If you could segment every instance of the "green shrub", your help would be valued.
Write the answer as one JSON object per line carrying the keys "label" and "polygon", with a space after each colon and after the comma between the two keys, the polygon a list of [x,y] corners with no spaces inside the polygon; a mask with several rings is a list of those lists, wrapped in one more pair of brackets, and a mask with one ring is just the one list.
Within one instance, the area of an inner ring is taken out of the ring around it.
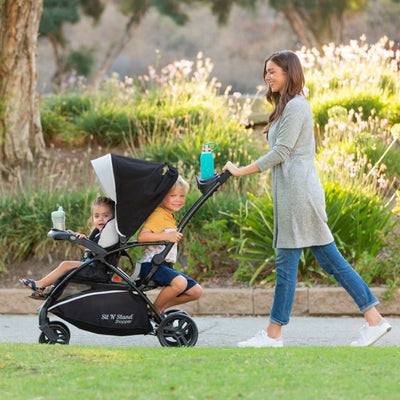
{"label": "green shrub", "polygon": [[130,130],[132,126],[130,115],[125,108],[123,109],[117,105],[114,105],[110,103],[103,103],[96,107],[83,113],[75,120],[79,130],[83,131],[86,139],[92,138],[99,143],[108,146],[116,146],[122,142],[124,137]]}
{"label": "green shrub", "polygon": [[185,174],[190,169],[199,169],[199,159],[202,149],[203,143],[214,142],[219,146],[215,154],[215,166],[216,172],[220,172],[228,159],[240,165],[246,165],[253,161],[257,157],[259,153],[254,147],[249,133],[242,128],[240,129],[236,126],[223,125],[222,123],[217,125],[211,131],[210,126],[201,125],[192,127],[192,132],[183,136],[168,134],[161,136],[159,140],[149,144],[139,153],[140,157],[160,162],[167,161],[172,164],[180,166]]}
{"label": "green shrub", "polygon": [[67,117],[71,117],[78,116],[84,112],[90,110],[92,107],[92,103],[95,97],[96,96],[85,93],[65,93],[62,94],[50,96],[44,99],[41,104],[41,111],[48,109],[61,115]]}
{"label": "green shrub", "polygon": [[357,111],[362,111],[363,119],[367,119],[371,114],[372,110],[375,110],[377,114],[384,116],[384,110],[385,104],[381,96],[377,94],[372,94],[365,92],[361,92],[350,93],[347,91],[344,93],[333,93],[326,96],[315,98],[311,100],[314,122],[323,128],[328,123],[328,110],[335,106],[342,106],[348,111],[352,110]]}
{"label": "green shrub", "polygon": [[[394,219],[391,209],[377,196],[359,189],[347,188],[332,182],[326,182],[324,186],[326,197],[326,207],[328,218],[328,222],[338,247],[351,264],[367,252],[372,257],[376,257],[385,246],[385,239],[398,221]],[[236,254],[234,257],[242,261],[241,268],[247,272],[246,277],[252,272],[250,284],[263,277],[264,282],[274,279],[274,266],[275,250],[272,246],[273,240],[273,207],[271,195],[268,193],[261,197],[249,194],[249,199],[241,208],[238,213],[229,214],[238,226],[239,234],[234,240]],[[305,282],[318,281],[333,283],[332,278],[326,275],[317,265],[310,251],[306,249],[300,261],[299,275]]]}
{"label": "green shrub", "polygon": [[397,125],[390,126],[387,120],[383,120],[374,114],[370,115],[367,120],[363,120],[361,113],[349,112],[341,106],[336,106],[328,110],[329,119],[325,127],[323,136],[319,138],[317,161],[321,175],[326,181],[340,182],[346,185],[365,187],[383,196],[391,196],[395,180],[400,176],[400,164],[396,161],[400,156],[400,152],[395,131]]}
{"label": "green shrub", "polygon": [[385,107],[385,114],[386,118],[391,122],[389,123],[395,124],[400,123],[400,99],[397,97],[392,97],[387,103]]}
{"label": "green shrub", "polygon": [[88,224],[90,215],[90,204],[96,194],[90,191],[69,193],[65,192],[36,192],[13,197],[3,196],[0,201],[1,208],[0,221],[2,228],[2,237],[0,241],[0,270],[4,270],[7,265],[33,257],[42,258],[50,251],[64,252],[68,255],[78,250],[72,246],[67,246],[47,238],[47,233],[51,226],[51,212],[55,210],[61,205],[66,213],[66,226],[74,231],[87,232],[93,228]]}
{"label": "green shrub", "polygon": [[276,252],[273,246],[273,201],[271,195],[267,192],[264,196],[258,197],[248,192],[249,199],[243,203],[237,212],[229,212],[228,214],[237,226],[239,230],[239,235],[233,238],[233,248],[235,253],[232,257],[240,262],[238,270],[235,274],[235,279],[243,279],[250,278],[248,283],[253,284],[258,277],[274,279],[274,261]]}
{"label": "green shrub", "polygon": [[[400,177],[400,147],[397,146],[390,149],[385,156],[383,161],[386,167],[384,173],[390,177]],[[377,141],[371,146],[364,146],[363,150],[370,161],[372,165],[375,165],[384,153],[388,146],[387,144],[382,141]]]}
{"label": "green shrub", "polygon": [[336,45],[332,43],[323,46],[323,55],[316,48],[303,48],[297,53],[301,60],[304,68],[307,88],[308,88],[313,109],[315,121],[322,129],[327,121],[327,110],[335,105],[340,105],[349,110],[353,108],[356,112],[360,106],[363,110],[365,119],[373,108],[381,118],[386,118],[392,123],[399,122],[399,113],[400,83],[398,65],[393,61],[398,53],[395,43],[386,37],[382,37],[377,43],[369,44],[364,36],[357,40],[351,40],[349,44]]}
{"label": "green shrub", "polygon": [[[238,228],[233,223],[225,214],[226,211],[233,211],[237,210],[239,201],[237,196],[232,195],[227,184],[220,188],[221,193],[218,192],[205,203],[193,216],[188,223],[184,231],[184,238],[179,249],[180,261],[178,268],[199,280],[210,278],[216,275],[219,277],[225,275],[231,276],[237,264],[228,256],[228,251],[232,243],[233,236],[235,236]],[[200,193],[193,188],[188,196],[185,208],[178,215],[178,221],[188,210],[200,196]]]}
{"label": "green shrub", "polygon": [[354,261],[366,251],[372,256],[376,256],[385,244],[385,237],[389,235],[393,228],[398,222],[393,216],[392,210],[380,197],[361,188],[347,187],[330,182],[325,182],[324,186],[326,198],[328,222],[336,241],[345,255],[348,257],[350,262]]}
{"label": "green shrub", "polygon": [[65,116],[50,109],[42,109],[41,114],[41,120],[43,135],[47,146],[54,142],[58,143],[77,144],[81,143],[82,134],[78,131],[77,126],[66,117]]}

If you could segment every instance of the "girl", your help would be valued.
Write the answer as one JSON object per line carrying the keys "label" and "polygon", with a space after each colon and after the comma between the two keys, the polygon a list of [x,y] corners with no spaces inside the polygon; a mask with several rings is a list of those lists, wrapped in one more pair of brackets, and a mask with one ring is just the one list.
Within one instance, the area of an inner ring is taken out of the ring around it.
{"label": "girl", "polygon": [[274,246],[277,250],[276,267],[277,274],[274,300],[268,327],[249,340],[238,343],[238,347],[279,347],[283,345],[281,337],[282,326],[288,324],[295,294],[298,264],[303,248],[308,247],[322,268],[336,279],[352,297],[365,317],[366,323],[360,330],[361,338],[351,344],[357,346],[369,346],[391,330],[390,324],[380,315],[375,306],[379,303],[366,284],[342,256],[337,248],[327,223],[324,192],[314,165],[315,147],[311,109],[303,94],[304,77],[300,61],[294,52],[288,51],[276,52],[266,60],[264,68],[264,79],[267,85],[266,99],[274,106],[266,128],[269,150],[265,155],[249,165],[239,168],[228,161],[222,170],[229,170],[233,176],[243,176],[271,169],[274,204]]}
{"label": "girl", "polygon": [[[91,205],[91,218],[94,228],[99,231],[93,240],[103,247],[108,247],[118,242],[118,235],[115,228],[114,211],[115,202],[108,197],[98,197]],[[51,285],[60,277],[69,271],[80,266],[82,261],[63,261],[56,268],[43,278],[37,281],[30,279],[19,279],[20,282],[33,291],[30,298],[39,299],[44,299],[47,295],[45,289]],[[73,233],[79,238],[86,238],[85,234],[70,231],[69,232]],[[100,241],[100,233],[103,232]]]}

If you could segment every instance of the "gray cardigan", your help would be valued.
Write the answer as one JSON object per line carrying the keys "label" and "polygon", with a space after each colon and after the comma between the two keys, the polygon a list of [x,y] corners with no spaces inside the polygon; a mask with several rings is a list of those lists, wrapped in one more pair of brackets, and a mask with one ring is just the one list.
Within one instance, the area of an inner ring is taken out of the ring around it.
{"label": "gray cardigan", "polygon": [[311,108],[307,100],[300,94],[288,102],[281,117],[271,125],[268,135],[269,151],[255,162],[261,171],[271,169],[272,179],[272,189],[274,201],[274,248],[302,248],[317,245],[323,245],[333,242],[333,237],[327,224],[327,216],[325,210],[325,195],[316,171],[314,160],[315,156],[315,146]]}

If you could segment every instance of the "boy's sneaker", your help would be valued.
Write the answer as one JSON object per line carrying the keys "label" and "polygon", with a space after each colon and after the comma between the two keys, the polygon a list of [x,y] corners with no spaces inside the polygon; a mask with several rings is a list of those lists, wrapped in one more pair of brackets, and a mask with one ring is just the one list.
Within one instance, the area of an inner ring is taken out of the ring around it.
{"label": "boy's sneaker", "polygon": [[245,341],[240,342],[236,345],[243,348],[246,347],[253,347],[257,348],[266,347],[283,347],[283,343],[281,339],[278,339],[270,338],[264,330],[263,330],[259,332],[258,332],[255,336]]}
{"label": "boy's sneaker", "polygon": [[393,328],[391,326],[383,317],[381,321],[378,325],[370,327],[368,323],[364,324],[360,329],[360,337],[357,341],[353,341],[350,346],[369,346],[373,344],[387,333]]}

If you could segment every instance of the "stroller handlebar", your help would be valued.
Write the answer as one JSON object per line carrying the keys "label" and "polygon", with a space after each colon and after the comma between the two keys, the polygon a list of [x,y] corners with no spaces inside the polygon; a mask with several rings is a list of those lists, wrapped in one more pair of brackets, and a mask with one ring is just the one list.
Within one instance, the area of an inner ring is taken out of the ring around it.
{"label": "stroller handlebar", "polygon": [[86,238],[79,238],[72,233],[65,231],[52,228],[48,233],[47,236],[55,240],[60,240],[69,241],[72,243],[83,246],[91,251],[95,254],[106,254],[107,250],[100,246],[96,243]]}
{"label": "stroller handlebar", "polygon": [[223,172],[219,177],[218,181],[222,184],[226,182],[231,175],[230,171],[227,170]]}

